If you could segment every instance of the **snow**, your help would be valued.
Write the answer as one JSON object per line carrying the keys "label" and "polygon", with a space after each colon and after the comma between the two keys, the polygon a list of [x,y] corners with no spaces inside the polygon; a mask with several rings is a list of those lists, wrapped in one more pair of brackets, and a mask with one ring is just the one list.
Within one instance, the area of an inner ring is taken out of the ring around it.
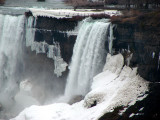
{"label": "snow", "polygon": [[72,9],[54,9],[54,10],[52,9],[48,10],[44,9],[30,8],[29,7],[29,11],[31,11],[34,17],[40,16],[45,17],[60,18],[72,18],[74,16],[84,16],[86,17],[91,15],[95,15],[104,14],[112,16],[114,15],[118,16],[116,15],[121,15],[121,12],[116,10],[107,10],[99,11],[95,11],[92,9],[78,9],[75,11]]}
{"label": "snow", "polygon": [[[109,53],[107,56],[107,62],[105,66],[104,67],[104,71],[96,76],[93,80],[91,91],[85,96],[84,100],[83,100],[72,105],[69,105],[65,103],[55,103],[51,105],[41,106],[32,106],[28,108],[27,108],[23,111],[16,117],[10,120],[76,120],[97,120],[107,112],[113,111],[113,109],[117,106],[126,106],[134,104],[137,100],[144,98],[145,94],[145,93],[148,89],[148,82],[146,81],[138,75],[137,74],[137,68],[131,69],[130,67],[126,66],[123,67],[124,59],[122,55],[120,54],[113,56],[112,57]],[[140,97],[138,96],[142,96],[142,98]]]}

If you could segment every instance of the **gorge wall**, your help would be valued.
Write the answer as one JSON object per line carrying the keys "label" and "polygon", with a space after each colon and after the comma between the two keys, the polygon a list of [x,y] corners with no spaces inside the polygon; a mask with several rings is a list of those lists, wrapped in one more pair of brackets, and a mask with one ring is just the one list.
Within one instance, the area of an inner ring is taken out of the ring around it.
{"label": "gorge wall", "polygon": [[[111,120],[109,119],[116,120],[126,120],[124,119],[131,120],[158,120],[160,119],[160,115],[159,111],[160,105],[158,101],[160,101],[160,94],[159,90],[160,86],[159,82],[160,80],[160,72],[159,67],[160,57],[160,24],[159,20],[160,16],[159,11],[152,11],[147,13],[143,12],[139,13],[134,13],[138,11],[127,11],[129,15],[131,12],[132,14],[127,16],[125,13],[123,17],[116,17],[111,19],[113,23],[117,25],[115,29],[114,30],[114,36],[116,37],[113,43],[113,49],[115,49],[115,53],[121,52],[123,55],[127,65],[127,59],[131,53],[127,53],[128,49],[133,53],[132,60],[131,58],[129,67],[138,67],[137,71],[140,76],[144,78],[150,82],[149,88],[148,95],[146,98],[141,101],[137,101],[134,105],[130,106],[122,115],[118,115],[119,113],[123,108],[122,106],[115,108],[114,112],[107,113],[99,119],[102,120]],[[143,108],[143,110],[139,109]]]}
{"label": "gorge wall", "polygon": [[160,16],[155,12],[147,15],[135,16],[137,17],[124,18],[120,21],[114,22],[117,24],[117,28],[114,32],[116,38],[113,45],[114,45],[115,50],[118,51],[124,49],[128,49],[128,47],[133,54],[132,58],[130,62],[130,66],[133,67],[137,66],[138,68],[138,74],[147,80],[154,82],[159,81],[160,81],[160,74],[159,63],[160,43],[160,25],[158,21],[156,21],[157,18],[158,20]]}

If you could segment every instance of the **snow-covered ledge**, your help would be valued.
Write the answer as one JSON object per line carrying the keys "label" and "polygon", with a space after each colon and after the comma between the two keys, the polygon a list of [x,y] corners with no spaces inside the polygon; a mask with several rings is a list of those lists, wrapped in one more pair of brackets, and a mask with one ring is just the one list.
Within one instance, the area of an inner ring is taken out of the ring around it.
{"label": "snow-covered ledge", "polygon": [[31,12],[34,17],[41,16],[45,17],[58,18],[71,18],[75,16],[82,16],[87,17],[93,15],[100,15],[102,14],[111,16],[116,15],[114,16],[121,15],[121,12],[116,10],[108,10],[96,11],[92,9],[78,9],[75,11],[72,9],[52,9],[48,10],[44,9],[30,8],[29,11],[31,11]]}
{"label": "snow-covered ledge", "polygon": [[112,57],[109,53],[107,56],[106,64],[103,72],[94,77],[92,85],[91,90],[85,97],[84,100],[81,101],[72,105],[69,105],[65,103],[56,103],[51,105],[41,106],[32,106],[28,108],[27,108],[23,111],[15,118],[11,119],[12,120],[63,120],[61,119],[70,120],[97,120],[106,113],[112,111],[115,107],[120,106],[128,106],[133,105],[136,101],[141,100],[145,97],[146,97],[145,92],[148,91],[148,84],[150,84],[138,75],[137,74],[137,68],[135,68],[131,69],[130,67],[126,66],[123,67],[124,63],[124,59],[122,55],[120,54],[113,56]]}

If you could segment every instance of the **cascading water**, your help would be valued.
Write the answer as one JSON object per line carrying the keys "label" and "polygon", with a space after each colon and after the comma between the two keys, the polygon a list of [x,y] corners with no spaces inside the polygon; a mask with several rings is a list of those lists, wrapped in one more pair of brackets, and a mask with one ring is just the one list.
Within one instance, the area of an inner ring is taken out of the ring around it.
{"label": "cascading water", "polygon": [[[109,34],[112,32],[108,32],[110,27],[111,27],[110,22],[107,21],[109,20],[92,20],[91,18],[87,18],[84,22],[79,31],[77,39],[74,47],[72,59],[70,67],[70,72],[67,81],[67,83],[65,91],[65,96],[68,97],[69,97],[69,99],[75,95],[84,95],[88,92],[89,92],[92,79],[95,75],[102,71],[102,68],[104,64],[104,60],[106,56],[105,46],[105,42],[108,38],[109,39],[113,37],[107,37],[107,34]],[[109,45],[111,45],[112,40],[107,40],[111,42],[110,43]]]}
{"label": "cascading water", "polygon": [[[23,63],[22,52],[23,51],[22,49],[24,34],[24,16],[16,16],[4,15],[0,15],[0,104],[4,105],[3,106],[3,109],[7,111],[7,110],[11,110],[12,107],[13,109],[14,103],[13,105],[14,101],[13,98],[16,93],[18,89],[18,83],[20,82],[22,75],[21,73],[23,72],[23,66],[22,61]],[[3,113],[1,114],[0,112],[0,117],[4,114]]]}

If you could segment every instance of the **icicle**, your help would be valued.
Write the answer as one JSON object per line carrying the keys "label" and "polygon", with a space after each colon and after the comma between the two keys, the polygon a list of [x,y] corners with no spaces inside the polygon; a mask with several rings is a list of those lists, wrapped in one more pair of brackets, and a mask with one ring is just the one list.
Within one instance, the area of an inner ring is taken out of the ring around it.
{"label": "icicle", "polygon": [[[60,45],[54,41],[54,37],[53,40],[53,45],[48,45],[45,41],[43,42],[38,42],[34,41],[36,28],[35,29],[36,25],[36,18],[32,17],[29,17],[28,20],[26,30],[26,45],[27,47],[31,46],[31,50],[34,51],[36,51],[36,54],[41,53],[46,53],[48,58],[52,58],[54,61],[54,63],[55,67],[54,72],[57,76],[58,77],[62,75],[62,71],[63,72],[66,70],[67,64],[63,59],[61,56]],[[46,30],[44,31],[48,32],[48,30]]]}
{"label": "icicle", "polygon": [[114,27],[111,23],[109,29],[110,29],[109,38],[109,52],[111,55],[113,51],[112,50],[113,42],[114,38],[113,33],[113,27]]}
{"label": "icicle", "polygon": [[131,65],[130,64],[130,60],[132,59],[133,53],[129,54],[128,52],[128,55],[126,59],[127,63],[127,66]]}
{"label": "icicle", "polygon": [[155,56],[155,52],[152,52],[152,58],[154,59]]}

